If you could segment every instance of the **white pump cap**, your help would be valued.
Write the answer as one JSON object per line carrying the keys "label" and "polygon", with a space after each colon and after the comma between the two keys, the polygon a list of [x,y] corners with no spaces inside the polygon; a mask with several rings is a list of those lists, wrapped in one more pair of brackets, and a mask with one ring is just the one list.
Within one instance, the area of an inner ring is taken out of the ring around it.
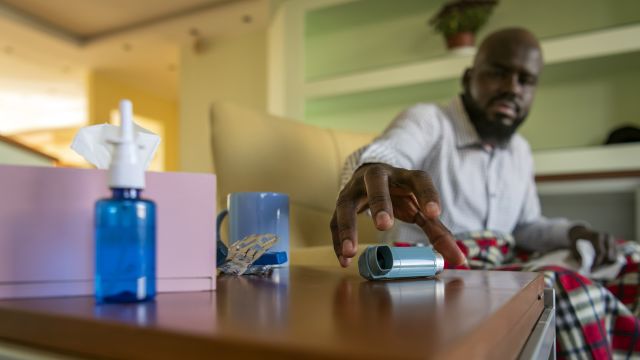
{"label": "white pump cap", "polygon": [[109,171],[109,188],[115,188],[142,189],[145,187],[145,176],[144,167],[140,164],[136,141],[134,137],[132,103],[128,100],[121,100],[120,105],[120,114],[121,122],[119,134],[119,138],[113,141],[114,150]]}

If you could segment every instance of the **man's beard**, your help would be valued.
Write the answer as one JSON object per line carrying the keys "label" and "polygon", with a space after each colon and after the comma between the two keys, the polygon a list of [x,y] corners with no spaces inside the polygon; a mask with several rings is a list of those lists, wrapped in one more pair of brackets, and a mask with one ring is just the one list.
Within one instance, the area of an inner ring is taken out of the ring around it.
{"label": "man's beard", "polygon": [[[486,113],[475,101],[467,92],[462,94],[462,98],[465,109],[481,140],[487,144],[503,146],[507,144],[517,129],[524,121],[527,115],[526,113],[521,116],[514,119],[498,116],[492,119],[488,117]],[[490,103],[502,99],[506,99],[511,100],[508,95],[501,95],[491,99]]]}

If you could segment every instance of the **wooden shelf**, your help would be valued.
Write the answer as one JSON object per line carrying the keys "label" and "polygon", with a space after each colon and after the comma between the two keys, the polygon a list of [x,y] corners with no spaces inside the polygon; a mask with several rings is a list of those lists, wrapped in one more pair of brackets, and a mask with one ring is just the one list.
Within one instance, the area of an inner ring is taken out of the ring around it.
{"label": "wooden shelf", "polygon": [[565,149],[537,151],[533,154],[536,172],[536,181],[538,185],[538,189],[541,194],[564,194],[598,192],[629,192],[640,188],[640,144],[619,144],[613,145]]}
{"label": "wooden shelf", "polygon": [[539,195],[547,196],[552,195],[566,196],[567,195],[603,194],[627,193],[633,195],[640,189],[640,176],[633,178],[621,178],[585,180],[561,181],[547,181],[537,182],[536,187]]}
{"label": "wooden shelf", "polygon": [[[304,98],[309,99],[327,97],[413,84],[445,80],[460,77],[465,67],[470,65],[473,55],[450,55],[417,63],[407,64],[351,74],[304,83]],[[640,50],[640,25],[629,25],[549,39],[542,41],[542,46],[546,65],[633,52]]]}
{"label": "wooden shelf", "polygon": [[547,176],[577,174],[612,173],[631,172],[640,170],[640,144],[622,144],[553,150],[544,150],[533,152],[534,160],[536,171],[536,176]]}

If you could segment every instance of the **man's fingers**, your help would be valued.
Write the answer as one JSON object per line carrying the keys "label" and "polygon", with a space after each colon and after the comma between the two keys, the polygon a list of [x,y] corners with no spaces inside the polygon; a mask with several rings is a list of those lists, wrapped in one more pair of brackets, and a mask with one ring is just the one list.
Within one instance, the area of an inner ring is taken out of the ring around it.
{"label": "man's fingers", "polygon": [[606,251],[606,257],[605,261],[608,263],[612,263],[616,262],[617,258],[617,251],[616,244],[614,236],[612,236],[608,234],[603,234],[601,235],[603,242],[604,240]]}
{"label": "man's fingers", "polygon": [[385,168],[377,166],[372,166],[366,169],[364,176],[364,180],[368,201],[368,205],[371,211],[372,218],[377,229],[382,231],[390,229],[393,225],[394,217],[393,212],[393,208],[389,192],[388,174]]}
{"label": "man's fingers", "polygon": [[338,227],[337,222],[337,215],[335,210],[330,223],[334,251],[342,267],[348,267],[351,262],[351,258],[343,256],[343,243],[340,239]]}
{"label": "man's fingers", "polygon": [[425,212],[428,218],[434,219],[439,217],[441,213],[441,211],[440,207],[438,203],[433,201],[431,201],[426,204],[425,208]]}
{"label": "man's fingers", "polygon": [[392,179],[401,183],[406,183],[410,185],[410,189],[396,188],[392,186],[391,191],[393,196],[403,196],[409,204],[405,206],[411,210],[415,209],[415,215],[412,221],[422,228],[433,246],[448,262],[455,266],[462,265],[466,260],[465,256],[456,244],[455,240],[451,233],[442,223],[439,219],[441,212],[438,194],[431,179],[425,171],[407,171],[401,174],[400,179]]}
{"label": "man's fingers", "polygon": [[341,242],[338,235],[337,218],[336,212],[335,209],[330,222],[330,227],[334,251],[337,257],[340,257],[342,253],[341,250]]}
{"label": "man's fingers", "polygon": [[440,210],[438,194],[428,174],[422,171],[415,171],[394,168],[384,164],[369,164],[361,166],[339,196],[331,222],[332,238],[335,252],[342,266],[347,267],[356,254],[358,242],[356,226],[356,217],[358,212],[367,207],[371,210],[375,226],[379,230],[387,230],[392,228],[395,216],[404,221],[417,223],[427,235],[435,248],[450,263],[454,265],[460,265],[465,262],[465,258],[448,229],[439,221]]}
{"label": "man's fingers", "polygon": [[573,258],[581,262],[582,261],[582,257],[578,251],[576,246],[576,242],[574,240],[570,247],[570,251]]}
{"label": "man's fingers", "polygon": [[411,171],[410,174],[415,196],[418,202],[420,209],[423,209],[424,214],[431,219],[435,219],[439,218],[441,211],[438,193],[429,175],[423,171]]}
{"label": "man's fingers", "polygon": [[350,197],[341,195],[338,199],[334,213],[330,224],[334,249],[335,253],[343,267],[347,267],[351,263],[351,258],[355,256],[357,251],[357,229],[356,225],[357,209],[357,204]]}
{"label": "man's fingers", "polygon": [[466,260],[464,255],[457,245],[454,238],[450,232],[439,219],[435,219],[424,217],[419,211],[416,215],[416,222],[423,230],[428,237],[435,250],[442,254],[445,260],[454,266],[462,265]]}
{"label": "man's fingers", "polygon": [[336,209],[337,221],[337,232],[341,245],[341,255],[346,258],[351,258],[356,255],[357,245],[358,241],[357,237],[356,206],[352,203],[344,206],[340,206]]}
{"label": "man's fingers", "polygon": [[607,258],[607,245],[605,242],[605,237],[598,233],[594,232],[593,231],[592,235],[592,244],[594,245],[596,256],[592,268],[601,265],[605,263]]}

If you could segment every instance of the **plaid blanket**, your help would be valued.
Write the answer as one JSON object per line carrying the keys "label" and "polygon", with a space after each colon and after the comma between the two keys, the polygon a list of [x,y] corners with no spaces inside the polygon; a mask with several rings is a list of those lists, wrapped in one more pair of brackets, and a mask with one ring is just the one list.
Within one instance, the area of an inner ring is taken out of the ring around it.
{"label": "plaid blanket", "polygon": [[559,266],[547,266],[537,267],[527,264],[533,254],[518,253],[513,236],[484,231],[456,235],[457,244],[467,257],[471,269],[482,269],[520,271],[543,271],[546,287],[554,287],[556,295],[556,346],[558,359],[640,359],[640,244],[633,242],[618,242],[619,249],[625,255],[627,262],[615,279],[610,281],[600,282],[589,279],[575,272]]}

